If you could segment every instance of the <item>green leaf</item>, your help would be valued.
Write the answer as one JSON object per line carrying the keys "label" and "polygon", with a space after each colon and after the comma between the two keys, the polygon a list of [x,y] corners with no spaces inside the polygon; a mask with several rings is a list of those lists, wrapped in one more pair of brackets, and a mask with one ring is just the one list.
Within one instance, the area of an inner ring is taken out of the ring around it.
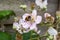
{"label": "green leaf", "polygon": [[0,40],[11,40],[11,35],[5,32],[1,32],[0,30]]}
{"label": "green leaf", "polygon": [[24,35],[21,36],[23,36],[23,40],[38,40],[39,35],[35,32],[31,30],[30,32],[22,34]]}
{"label": "green leaf", "polygon": [[16,40],[16,32],[12,33],[11,37],[12,35],[12,40]]}
{"label": "green leaf", "polygon": [[15,13],[11,10],[1,10],[0,13],[0,20],[7,18],[8,18],[13,15],[15,16]]}

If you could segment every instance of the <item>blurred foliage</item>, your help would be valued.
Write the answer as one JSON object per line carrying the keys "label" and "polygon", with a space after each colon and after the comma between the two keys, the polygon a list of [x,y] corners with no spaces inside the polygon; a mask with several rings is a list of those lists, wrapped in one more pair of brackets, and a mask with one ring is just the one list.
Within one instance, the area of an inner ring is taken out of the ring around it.
{"label": "blurred foliage", "polygon": [[31,30],[30,32],[22,34],[22,35],[18,33],[17,33],[19,37],[19,34],[21,38],[22,36],[22,40],[40,40],[45,37],[48,38],[45,40],[50,39],[48,40],[53,40],[53,36],[50,36],[47,32],[46,34],[42,36]]}
{"label": "blurred foliage", "polygon": [[0,30],[0,40],[16,40],[16,33],[11,34],[6,32],[1,32]]}
{"label": "blurred foliage", "polygon": [[31,30],[32,31],[30,31],[27,33],[20,34],[18,33],[17,32],[18,36],[21,35],[20,38],[22,35],[22,40],[39,40],[40,39],[39,35],[35,32]]}
{"label": "blurred foliage", "polygon": [[[14,11],[10,10],[0,10],[0,21],[3,20],[8,19],[12,16],[16,16],[15,15]],[[15,40],[16,34],[15,33],[11,34],[6,32],[1,32],[0,30],[0,40]]]}
{"label": "blurred foliage", "polygon": [[0,20],[7,19],[11,16],[16,14],[11,10],[1,10],[0,13]]}
{"label": "blurred foliage", "polygon": [[16,40],[16,32],[15,32],[11,34],[12,38],[10,39],[15,40]]}
{"label": "blurred foliage", "polygon": [[54,27],[54,24],[53,23],[45,22],[47,23],[44,22],[39,23],[41,24],[37,24],[40,25],[42,27],[43,26],[50,27]]}
{"label": "blurred foliage", "polygon": [[11,35],[5,32],[1,32],[0,30],[0,40],[11,40]]}

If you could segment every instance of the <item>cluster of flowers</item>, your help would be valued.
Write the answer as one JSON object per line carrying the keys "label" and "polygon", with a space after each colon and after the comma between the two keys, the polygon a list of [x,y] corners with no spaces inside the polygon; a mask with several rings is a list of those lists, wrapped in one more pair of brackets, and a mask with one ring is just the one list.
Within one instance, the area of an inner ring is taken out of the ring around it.
{"label": "cluster of flowers", "polygon": [[[15,21],[16,20],[13,24],[13,27],[17,29],[15,30],[19,30],[17,31],[22,34],[22,33],[26,33],[30,31],[31,30],[33,30],[39,34],[40,32],[37,28],[37,26],[36,25],[40,23],[41,23],[42,19],[42,16],[37,15],[37,10],[33,10],[31,14],[26,13],[21,17],[23,18],[20,18],[19,22],[17,22],[18,18],[15,17]],[[46,21],[44,22],[47,22],[51,20],[54,21],[54,17],[49,14],[50,13],[45,13],[44,16]],[[52,27],[51,26],[48,30],[48,33],[51,35],[57,35],[57,31]]]}
{"label": "cluster of flowers", "polygon": [[[18,19],[17,17],[13,18],[15,19],[15,22],[13,24],[13,28],[14,28],[21,34],[26,33],[32,30],[33,30],[38,34],[40,34],[40,30],[38,30],[37,24],[41,23],[42,19],[42,16],[38,15],[37,14],[37,10],[35,9],[34,8],[30,14],[29,13],[25,13],[23,16]],[[46,8],[47,10],[47,0],[35,0],[36,5],[40,7],[41,9]],[[54,19],[55,20],[53,16],[52,16],[48,13],[44,13],[45,23],[49,22],[54,23]],[[48,32],[50,35],[57,35],[58,32],[52,27],[49,27]],[[26,8],[28,6],[24,5],[20,5],[21,8]]]}

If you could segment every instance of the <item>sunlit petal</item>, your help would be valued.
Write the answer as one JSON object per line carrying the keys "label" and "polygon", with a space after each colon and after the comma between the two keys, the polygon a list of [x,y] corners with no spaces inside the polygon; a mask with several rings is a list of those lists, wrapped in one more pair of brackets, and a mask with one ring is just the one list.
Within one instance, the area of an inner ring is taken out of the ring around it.
{"label": "sunlit petal", "polygon": [[37,30],[36,25],[37,24],[33,23],[30,28],[30,30]]}
{"label": "sunlit petal", "polygon": [[39,6],[42,0],[36,0],[35,2],[37,6]]}
{"label": "sunlit petal", "polygon": [[44,16],[45,18],[51,16],[49,13],[45,13]]}
{"label": "sunlit petal", "polygon": [[40,5],[39,5],[42,10],[44,7],[44,6],[41,2]]}
{"label": "sunlit petal", "polygon": [[39,6],[41,9],[46,8],[47,8],[47,3],[48,5],[47,0],[41,1],[43,0],[36,0],[35,2],[37,6]]}
{"label": "sunlit petal", "polygon": [[13,23],[13,28],[17,30],[19,28],[19,24],[16,22]]}
{"label": "sunlit petal", "polygon": [[37,16],[37,19],[35,21],[36,24],[38,24],[42,21],[42,17],[41,16]]}
{"label": "sunlit petal", "polygon": [[47,0],[44,0],[43,4],[45,5],[49,4],[47,2]]}
{"label": "sunlit petal", "polygon": [[28,29],[29,28],[31,24],[29,22],[25,22],[22,24],[23,28]]}

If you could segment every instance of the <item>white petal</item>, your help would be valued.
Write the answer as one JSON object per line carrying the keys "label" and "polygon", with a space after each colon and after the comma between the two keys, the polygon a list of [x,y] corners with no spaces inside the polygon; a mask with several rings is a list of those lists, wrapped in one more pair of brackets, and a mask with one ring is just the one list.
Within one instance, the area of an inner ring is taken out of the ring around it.
{"label": "white petal", "polygon": [[35,0],[36,5],[39,6],[40,6],[40,4],[42,0]]}
{"label": "white petal", "polygon": [[45,13],[44,16],[45,18],[51,16],[49,13]]}
{"label": "white petal", "polygon": [[46,8],[47,8],[47,3],[46,2],[42,2],[44,3],[40,4],[40,8],[43,8],[41,9]]}
{"label": "white petal", "polygon": [[37,14],[37,10],[34,9],[32,12],[32,16],[36,16]]}
{"label": "white petal", "polygon": [[37,28],[35,23],[33,23],[30,28],[30,30],[34,30],[37,31]]}
{"label": "white petal", "polygon": [[47,0],[44,0],[42,3],[42,0],[36,0],[35,2],[38,7],[39,5],[41,9],[46,8],[47,8]]}
{"label": "white petal", "polygon": [[43,4],[47,5],[47,3],[48,5],[47,0],[45,0]]}
{"label": "white petal", "polygon": [[48,33],[51,35],[57,35],[58,32],[53,28],[51,26],[48,30]]}
{"label": "white petal", "polygon": [[29,28],[31,24],[29,22],[25,22],[22,24],[23,28],[28,29]]}
{"label": "white petal", "polygon": [[24,21],[26,17],[30,15],[31,14],[25,13],[22,17]]}
{"label": "white petal", "polygon": [[19,24],[21,24],[23,28],[28,29],[30,26],[31,25],[30,22],[22,20],[23,19],[20,19]]}
{"label": "white petal", "polygon": [[22,20],[21,18],[19,21],[19,24],[23,24],[24,22],[23,18]]}
{"label": "white petal", "polygon": [[47,0],[45,0],[44,3],[45,5],[49,4],[47,2]]}
{"label": "white petal", "polygon": [[39,5],[42,10],[44,7],[43,3],[39,3],[41,4]]}
{"label": "white petal", "polygon": [[36,24],[38,24],[42,21],[42,17],[41,16],[37,16],[37,19],[35,21]]}
{"label": "white petal", "polygon": [[13,28],[16,28],[16,31],[19,27],[19,24],[16,22],[13,23]]}

